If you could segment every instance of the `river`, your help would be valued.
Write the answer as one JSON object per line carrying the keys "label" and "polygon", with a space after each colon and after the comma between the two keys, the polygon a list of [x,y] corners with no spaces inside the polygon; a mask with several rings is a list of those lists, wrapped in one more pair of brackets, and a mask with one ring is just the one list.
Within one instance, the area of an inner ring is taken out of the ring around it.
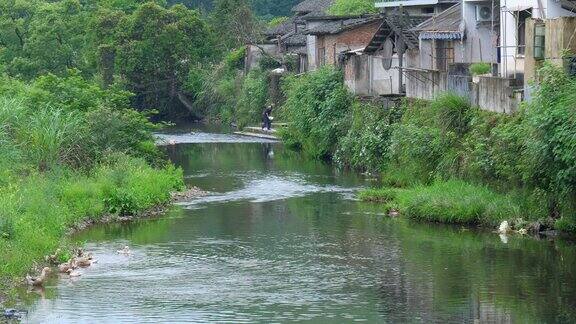
{"label": "river", "polygon": [[[434,323],[486,322],[491,323],[537,323],[576,322],[576,249],[574,244],[515,236],[502,239],[496,234],[457,227],[412,223],[400,218],[388,218],[377,205],[359,202],[354,199],[356,189],[376,184],[370,177],[342,171],[322,162],[308,160],[277,143],[196,129],[178,129],[162,136],[179,144],[165,148],[172,161],[183,168],[188,183],[206,190],[211,194],[175,206],[164,217],[130,223],[97,226],[74,238],[95,255],[99,262],[84,271],[79,279],[60,278],[40,293],[29,293],[26,301],[29,313],[24,322],[39,323],[126,323],[232,322],[236,323],[305,321],[309,322]],[[118,255],[115,251],[127,244],[133,252],[130,256]]]}

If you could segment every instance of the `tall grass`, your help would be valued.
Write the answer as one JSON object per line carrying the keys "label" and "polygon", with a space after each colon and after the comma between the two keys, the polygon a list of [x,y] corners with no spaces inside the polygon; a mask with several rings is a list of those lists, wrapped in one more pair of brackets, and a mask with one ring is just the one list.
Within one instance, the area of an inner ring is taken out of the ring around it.
{"label": "tall grass", "polygon": [[447,181],[437,181],[429,185],[419,185],[411,188],[401,189],[373,189],[360,192],[360,198],[365,201],[384,202],[400,211],[402,215],[413,219],[432,222],[494,226],[506,219],[517,219],[522,217],[519,205],[511,198],[494,192],[484,186],[473,185],[459,180],[449,180]]}
{"label": "tall grass", "polygon": [[30,163],[38,166],[40,170],[45,170],[55,165],[60,162],[69,163],[73,161],[77,161],[80,157],[74,154],[78,151],[80,143],[84,140],[85,134],[83,126],[83,119],[81,115],[71,112],[65,112],[59,109],[54,109],[47,108],[40,109],[29,116],[25,122],[23,121],[18,124],[17,138],[26,148],[26,157]]}
{"label": "tall grass", "polygon": [[[58,247],[65,238],[67,229],[74,225],[87,219],[97,220],[106,214],[136,214],[156,205],[168,202],[170,198],[169,193],[183,187],[181,171],[171,166],[161,169],[154,169],[141,160],[118,154],[110,163],[102,164],[87,175],[75,171],[55,173],[36,173],[11,185],[0,187],[0,203],[3,207],[0,213],[0,272],[0,278],[12,278],[20,275],[30,269],[33,264]],[[117,199],[120,192],[132,199],[128,202]]]}

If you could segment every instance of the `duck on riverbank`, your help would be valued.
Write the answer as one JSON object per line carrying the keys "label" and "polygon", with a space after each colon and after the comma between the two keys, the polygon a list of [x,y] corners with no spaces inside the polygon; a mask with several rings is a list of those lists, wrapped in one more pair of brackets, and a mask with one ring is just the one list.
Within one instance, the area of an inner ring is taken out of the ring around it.
{"label": "duck on riverbank", "polygon": [[61,251],[62,250],[58,248],[53,255],[49,255],[45,257],[45,261],[49,263],[50,264],[54,265],[58,264],[58,256],[60,255]]}
{"label": "duck on riverbank", "polygon": [[44,267],[39,277],[32,277],[28,275],[26,277],[26,281],[28,285],[32,286],[39,287],[43,286],[44,283],[47,278],[48,274],[52,271],[49,267]]}

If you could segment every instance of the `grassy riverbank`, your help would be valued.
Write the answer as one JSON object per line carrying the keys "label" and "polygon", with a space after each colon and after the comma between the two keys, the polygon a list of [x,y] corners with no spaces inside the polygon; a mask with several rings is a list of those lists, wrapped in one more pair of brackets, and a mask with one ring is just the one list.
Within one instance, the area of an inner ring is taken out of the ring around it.
{"label": "grassy riverbank", "polygon": [[492,226],[497,226],[502,220],[514,220],[522,218],[519,205],[510,197],[493,192],[488,187],[473,185],[459,180],[438,181],[428,185],[419,185],[409,188],[391,188],[371,189],[363,191],[359,194],[360,200],[383,203],[390,210],[396,210],[402,215],[412,219],[425,221],[458,224]]}
{"label": "grassy riverbank", "polygon": [[339,72],[328,67],[303,76],[290,77],[285,83],[286,102],[280,112],[289,125],[281,134],[286,144],[315,158],[332,159],[342,166],[381,174],[385,187],[380,190],[369,190],[360,194],[366,200],[381,201],[408,217],[428,221],[485,225],[493,226],[505,218],[521,228],[528,222],[538,221],[546,226],[569,232],[576,232],[576,170],[573,162],[576,157],[573,139],[576,135],[575,105],[576,81],[561,70],[547,64],[541,71],[542,81],[531,102],[514,115],[497,114],[483,111],[469,105],[465,99],[448,93],[431,102],[419,101],[406,101],[398,107],[384,109],[376,103],[359,102],[346,91]]}
{"label": "grassy riverbank", "polygon": [[0,97],[0,206],[0,291],[15,282],[35,266],[43,263],[44,256],[67,244],[67,234],[71,227],[89,220],[97,221],[106,215],[132,215],[168,202],[172,192],[183,188],[182,172],[165,161],[155,144],[152,132],[157,126],[149,122],[147,116],[130,108],[130,93],[114,87],[104,90],[79,76],[74,70],[64,77],[47,75],[28,83],[6,77],[1,80]]}

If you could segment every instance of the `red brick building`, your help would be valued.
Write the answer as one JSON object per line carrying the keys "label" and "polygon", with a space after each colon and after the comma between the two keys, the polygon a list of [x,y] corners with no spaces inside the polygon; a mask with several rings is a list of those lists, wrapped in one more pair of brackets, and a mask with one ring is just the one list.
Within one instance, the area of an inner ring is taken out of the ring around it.
{"label": "red brick building", "polygon": [[[339,17],[336,19],[333,17],[325,17],[326,22],[316,27],[310,29],[307,33],[316,37],[313,51],[315,54],[315,61],[317,67],[327,64],[335,65],[338,63],[339,55],[345,52],[361,49],[367,46],[383,21],[379,16],[363,16],[361,17]],[[308,46],[312,45],[309,42]]]}

